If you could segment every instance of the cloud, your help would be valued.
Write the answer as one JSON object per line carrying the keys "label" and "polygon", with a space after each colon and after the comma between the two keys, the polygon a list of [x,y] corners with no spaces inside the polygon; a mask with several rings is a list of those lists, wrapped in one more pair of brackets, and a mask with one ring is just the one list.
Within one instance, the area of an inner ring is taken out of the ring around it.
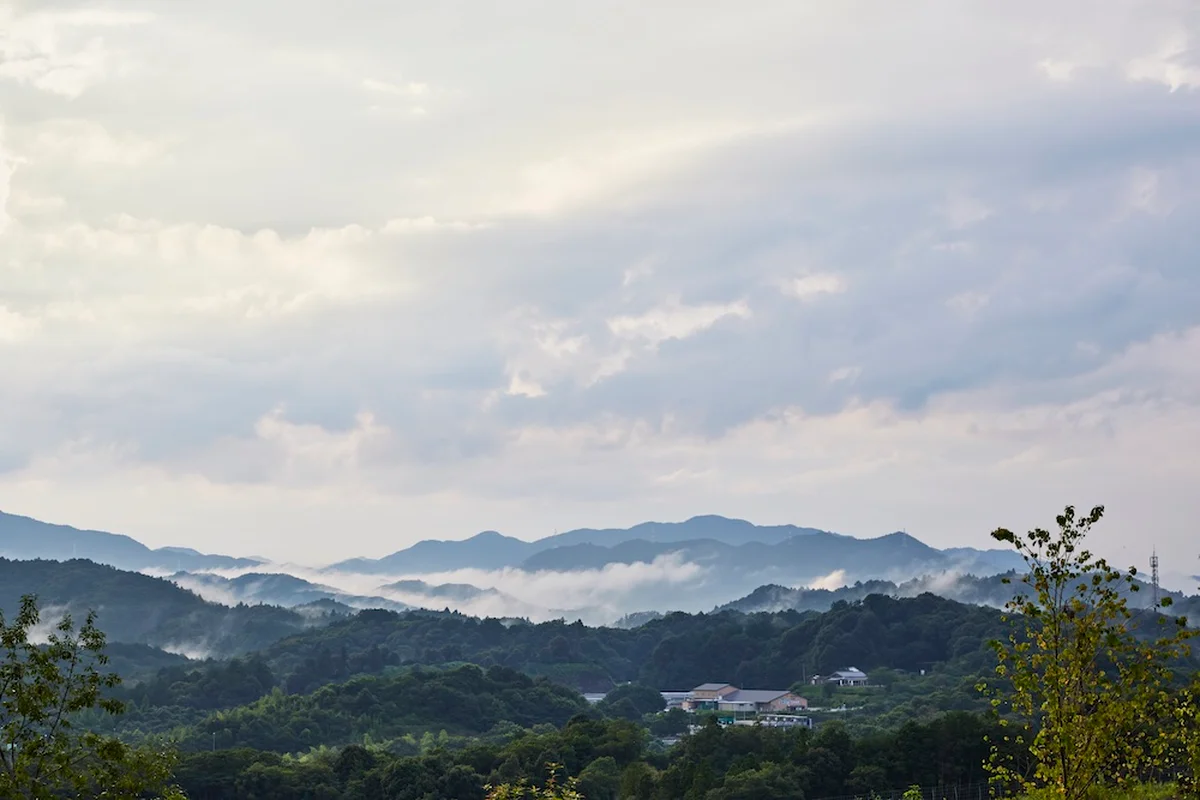
{"label": "cloud", "polygon": [[372,92],[408,96],[420,96],[429,93],[429,86],[423,83],[411,82],[402,85],[373,79],[364,79],[363,84],[364,88]]}
{"label": "cloud", "polygon": [[607,323],[609,330],[619,338],[645,341],[648,345],[653,346],[672,339],[684,339],[712,326],[721,320],[730,317],[750,318],[751,312],[745,301],[722,304],[708,304],[689,307],[681,305],[675,298],[664,306],[636,316],[622,316],[609,319]]}
{"label": "cloud", "polygon": [[[292,563],[257,565],[251,568],[210,570],[205,572],[231,579],[250,573],[283,573],[353,596],[383,598],[416,607],[440,610],[446,608],[481,617],[518,617],[540,622],[558,618],[581,619],[590,624],[608,624],[625,614],[643,607],[708,608],[713,604],[712,596],[699,591],[711,568],[687,561],[681,554],[668,554],[649,562],[607,565],[599,569],[572,571],[528,571],[514,567],[498,570],[464,569],[438,573],[365,574],[342,571],[322,571]],[[171,576],[171,580],[209,600],[228,605],[267,598],[250,598],[193,575]],[[389,585],[401,581],[420,581],[433,588],[449,584],[465,589],[462,593],[395,589]]]}
{"label": "cloud", "polygon": [[35,645],[43,645],[48,644],[51,636],[58,634],[57,628],[67,614],[72,614],[73,609],[65,605],[52,605],[39,609],[40,615],[38,623],[28,629],[27,634],[29,642]]}
{"label": "cloud", "polygon": [[149,13],[90,9],[49,12],[19,13],[15,6],[0,10],[0,78],[31,86],[39,90],[70,99],[77,98],[108,75],[125,67],[123,54],[108,47],[99,32],[108,29],[145,25],[154,19]]}
{"label": "cloud", "polygon": [[[463,584],[498,590],[503,596],[489,596],[465,602],[432,600],[434,605],[448,604],[452,608],[480,616],[523,616],[539,621],[567,616],[580,616],[591,624],[608,623],[638,607],[639,600],[658,607],[681,600],[671,594],[703,577],[708,568],[685,560],[682,554],[672,553],[655,558],[652,562],[614,563],[599,569],[572,571],[528,571],[516,568],[497,570],[466,569],[434,574],[405,575],[401,578],[419,579],[431,584]],[[401,601],[429,605],[431,599],[388,590],[385,595]]]}
{"label": "cloud", "polygon": [[131,135],[116,136],[99,124],[88,120],[63,118],[48,121],[22,132],[30,141],[17,140],[28,162],[33,164],[44,163],[68,164],[74,162],[83,165],[112,165],[125,168],[143,166],[163,156],[167,150],[167,144]]}
{"label": "cloud", "polygon": [[572,525],[626,524],[709,511],[872,534],[905,526],[941,544],[1052,511],[1068,491],[1124,506],[1112,527],[1129,530],[1137,513],[1154,514],[1168,554],[1189,548],[1195,466],[1176,455],[1197,427],[1195,356],[1200,145],[1192,52],[1200,21],[1184,6],[1136,1],[1098,12],[1092,3],[967,5],[945,14],[767,2],[752,17],[720,4],[640,9],[634,28],[568,3],[542,10],[537,32],[494,10],[459,16],[399,6],[331,20],[318,4],[189,3],[2,14],[0,234],[0,506],[61,521],[128,532],[158,544],[200,542],[210,549],[295,553],[314,562],[493,527],[529,537]]}
{"label": "cloud", "polygon": [[840,569],[810,582],[807,588],[812,589],[834,590],[846,585],[846,570]]}
{"label": "cloud", "polygon": [[[1173,93],[1182,88],[1200,88],[1200,61],[1194,54],[1194,47],[1190,45],[1188,34],[1182,32],[1172,36],[1159,48],[1154,52],[1137,58],[1128,63],[1127,74],[1131,80],[1164,83]],[[1191,35],[1196,36],[1194,30]]]}
{"label": "cloud", "polygon": [[817,273],[803,276],[792,280],[787,286],[787,291],[796,298],[805,301],[811,300],[821,295],[843,293],[846,289],[846,285],[843,279],[834,274],[826,273]]}

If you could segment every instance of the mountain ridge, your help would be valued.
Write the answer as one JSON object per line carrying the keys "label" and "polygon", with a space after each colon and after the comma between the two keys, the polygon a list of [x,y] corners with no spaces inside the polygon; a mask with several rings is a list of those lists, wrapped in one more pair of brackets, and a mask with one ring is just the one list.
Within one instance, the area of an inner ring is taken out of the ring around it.
{"label": "mountain ridge", "polygon": [[127,570],[236,569],[251,568],[263,563],[254,559],[206,554],[187,547],[166,547],[153,549],[127,535],[46,522],[30,517],[0,511],[0,557],[21,560],[44,559],[63,561],[78,558]]}
{"label": "mountain ridge", "polygon": [[[841,551],[851,542],[877,542],[895,549],[946,554],[945,561],[977,566],[995,561],[995,572],[1005,571],[1015,565],[1015,555],[1007,551],[957,547],[939,551],[902,530],[862,539],[820,529],[788,525],[759,526],[745,520],[714,515],[700,515],[681,522],[644,522],[625,529],[601,529],[583,528],[556,534],[530,542],[489,530],[462,540],[426,540],[377,559],[353,558],[324,567],[325,572],[356,572],[366,574],[414,575],[471,568],[494,570],[514,567],[527,570],[603,568],[606,564],[651,561],[658,556],[685,549],[718,552],[723,547],[778,546],[791,541],[794,548],[802,549],[805,543],[825,542]],[[610,552],[612,558],[604,558],[603,550]]]}

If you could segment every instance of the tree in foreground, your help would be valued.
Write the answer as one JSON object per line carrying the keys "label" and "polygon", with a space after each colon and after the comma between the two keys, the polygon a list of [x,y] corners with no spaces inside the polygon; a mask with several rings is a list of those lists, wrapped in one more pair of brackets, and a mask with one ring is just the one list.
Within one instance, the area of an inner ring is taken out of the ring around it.
{"label": "tree in foreground", "polygon": [[[995,781],[1011,789],[1042,789],[1069,800],[1087,797],[1101,788],[1175,774],[1181,741],[1167,732],[1181,728],[1172,724],[1183,696],[1171,691],[1171,665],[1188,654],[1188,641],[1194,634],[1184,619],[1162,616],[1157,607],[1137,617],[1129,610],[1124,593],[1137,590],[1136,569],[1118,571],[1083,547],[1085,537],[1104,514],[1102,506],[1081,517],[1069,506],[1057,519],[1057,531],[1035,529],[1021,537],[1003,528],[992,533],[993,538],[1015,546],[1029,568],[1015,597],[1005,606],[1015,627],[1007,641],[996,642],[998,686],[989,687],[1007,733],[1002,741],[994,742],[989,766]],[[1159,606],[1171,605],[1168,597]]]}
{"label": "tree in foreground", "polygon": [[577,779],[571,778],[560,782],[557,776],[563,765],[559,764],[551,763],[547,765],[548,777],[542,786],[536,786],[523,779],[515,783],[488,787],[487,800],[584,800],[584,795],[579,791]]}
{"label": "tree in foreground", "polygon": [[89,614],[83,626],[76,630],[69,615],[56,624],[43,645],[32,640],[42,620],[34,597],[26,595],[10,624],[0,611],[0,797],[37,800],[68,797],[128,800],[153,797],[176,800],[184,795],[170,783],[174,754],[126,745],[118,739],[75,728],[72,716],[93,708],[116,715],[124,710],[121,703],[105,696],[103,691],[119,684],[117,675],[100,671],[107,663],[104,634],[95,626],[94,614]]}

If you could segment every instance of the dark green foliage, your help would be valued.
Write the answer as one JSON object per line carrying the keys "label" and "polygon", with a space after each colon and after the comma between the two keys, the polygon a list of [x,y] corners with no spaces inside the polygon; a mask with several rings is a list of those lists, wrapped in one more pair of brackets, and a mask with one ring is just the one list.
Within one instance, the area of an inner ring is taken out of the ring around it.
{"label": "dark green foliage", "polygon": [[504,667],[481,668],[471,665],[449,670],[414,669],[387,676],[361,676],[343,684],[327,685],[308,695],[286,695],[279,689],[251,704],[209,716],[194,726],[181,741],[182,748],[192,750],[212,747],[214,733],[217,747],[246,747],[283,752],[302,751],[318,745],[339,745],[361,741],[365,735],[377,740],[393,739],[407,733],[439,729],[462,734],[482,734],[505,722],[524,727],[540,723],[565,724],[568,719],[586,709],[586,703],[576,692],[544,680],[536,680]]}
{"label": "dark green foliage", "polygon": [[800,798],[836,796],[922,784],[929,787],[959,785],[984,780],[985,736],[995,730],[991,723],[973,715],[950,715],[930,724],[911,724],[896,732],[855,739],[835,723],[819,731],[740,727],[722,729],[714,724],[689,737],[663,756],[653,754],[641,729],[625,721],[575,717],[559,730],[528,731],[505,743],[478,744],[456,751],[441,750],[419,756],[400,757],[356,746],[299,759],[245,750],[197,753],[186,757],[177,774],[192,800],[248,800],[253,797],[394,798],[465,800],[483,797],[484,785],[540,783],[556,764],[561,777],[578,777],[577,787],[588,800],[612,800],[618,797],[650,800]]}
{"label": "dark green foliage", "polygon": [[903,600],[873,594],[857,603],[838,603],[828,612],[673,614],[634,629],[594,628],[560,622],[505,624],[498,620],[446,614],[369,611],[275,643],[263,655],[277,675],[286,675],[288,689],[299,692],[358,671],[371,672],[392,662],[438,664],[466,661],[486,666],[497,664],[553,679],[585,691],[605,691],[630,680],[659,690],[684,690],[716,678],[749,687],[790,687],[807,675],[853,665],[866,669],[883,666],[911,671],[954,660],[980,672],[991,666],[986,643],[1007,631],[997,610],[960,604],[927,594]]}
{"label": "dark green foliage", "polygon": [[666,705],[661,693],[655,688],[635,683],[629,683],[617,687],[610,691],[597,706],[597,710],[607,716],[614,716],[639,721],[644,715],[657,713],[664,710]]}
{"label": "dark green foliage", "polygon": [[258,655],[245,658],[234,658],[227,662],[217,662],[192,666],[175,666],[162,670],[152,679],[124,689],[119,695],[136,706],[175,706],[193,709],[216,710],[250,703],[267,694],[277,685],[276,677],[268,665]]}
{"label": "dark green foliage", "polygon": [[185,667],[196,664],[185,657],[143,644],[135,644],[120,642],[107,642],[105,652],[109,659],[109,668],[122,677],[123,682],[127,685],[153,678],[163,670],[175,667]]}
{"label": "dark green foliage", "polygon": [[582,770],[579,776],[578,788],[588,800],[617,800],[621,774],[620,769],[615,759],[610,756],[605,756],[595,760]]}
{"label": "dark green foliage", "polygon": [[86,561],[16,561],[0,558],[0,610],[14,613],[19,606],[21,596],[35,593],[44,607],[61,608],[81,616],[93,608],[104,611],[99,622],[109,641],[145,644],[160,648],[181,649],[218,658],[256,651],[281,638],[328,621],[330,617],[306,617],[294,611],[272,606],[224,606],[209,602],[171,582]]}
{"label": "dark green foliage", "polygon": [[0,797],[45,800],[66,797],[101,797],[128,800],[153,794],[172,798],[180,796],[169,780],[174,754],[149,748],[136,748],[78,725],[79,713],[121,714],[123,706],[104,694],[121,680],[115,673],[106,671],[105,640],[91,613],[77,630],[69,616],[63,616],[41,644],[33,640],[33,634],[42,619],[34,596],[24,596],[10,622],[0,613]]}

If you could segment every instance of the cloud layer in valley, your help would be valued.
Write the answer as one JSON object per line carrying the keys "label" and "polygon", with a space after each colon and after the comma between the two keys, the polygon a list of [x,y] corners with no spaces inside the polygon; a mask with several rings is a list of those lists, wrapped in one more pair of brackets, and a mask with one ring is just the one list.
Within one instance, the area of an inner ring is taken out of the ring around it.
{"label": "cloud layer in valley", "polygon": [[573,3],[353,5],[335,14],[322,3],[15,3],[0,12],[0,509],[122,532],[150,542],[316,563],[393,551],[424,537],[458,538],[489,527],[529,539],[570,527],[620,525],[710,512],[870,535],[905,527],[934,545],[983,544],[991,527],[1045,524],[1064,502],[1109,504],[1100,548],[1120,562],[1144,563],[1152,543],[1174,564],[1196,564],[1200,431],[1200,10],[1186,1],[1061,2],[757,3],[752,13],[727,3]]}

